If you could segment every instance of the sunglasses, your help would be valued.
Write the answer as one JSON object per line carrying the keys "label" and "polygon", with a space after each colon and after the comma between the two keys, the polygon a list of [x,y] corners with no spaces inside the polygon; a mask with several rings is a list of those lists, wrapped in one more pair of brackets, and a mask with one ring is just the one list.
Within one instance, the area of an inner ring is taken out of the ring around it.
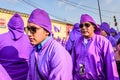
{"label": "sunglasses", "polygon": [[82,28],[85,26],[86,28],[90,27],[91,24],[89,23],[83,23],[85,24],[80,24],[79,27]]}
{"label": "sunglasses", "polygon": [[29,30],[31,32],[29,33],[35,34],[38,29],[42,29],[41,28],[37,28],[34,26],[29,26],[28,28],[28,25],[25,29],[25,30],[27,34]]}

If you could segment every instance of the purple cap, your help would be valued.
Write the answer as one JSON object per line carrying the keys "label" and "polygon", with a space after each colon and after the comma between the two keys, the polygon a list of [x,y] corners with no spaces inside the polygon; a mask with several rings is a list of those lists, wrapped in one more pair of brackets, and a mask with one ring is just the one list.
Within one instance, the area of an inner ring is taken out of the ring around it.
{"label": "purple cap", "polygon": [[96,34],[100,34],[100,28],[99,27],[90,15],[86,14],[82,14],[81,17],[80,24],[84,22],[89,22],[95,25],[95,32]]}
{"label": "purple cap", "polygon": [[110,35],[110,27],[108,23],[104,22],[102,24],[101,22],[100,29],[101,29],[105,31],[106,33]]}
{"label": "purple cap", "polygon": [[79,29],[79,23],[75,23],[74,26],[74,28]]}
{"label": "purple cap", "polygon": [[22,32],[24,32],[24,24],[23,20],[19,14],[15,13],[11,18],[8,23],[8,28]]}
{"label": "purple cap", "polygon": [[45,29],[50,33],[52,32],[51,29],[52,31],[51,23],[48,13],[43,10],[42,10],[38,8],[34,10],[33,10],[28,20],[28,23],[33,23]]}
{"label": "purple cap", "polygon": [[117,32],[114,28],[110,28],[110,32],[113,33],[117,34]]}

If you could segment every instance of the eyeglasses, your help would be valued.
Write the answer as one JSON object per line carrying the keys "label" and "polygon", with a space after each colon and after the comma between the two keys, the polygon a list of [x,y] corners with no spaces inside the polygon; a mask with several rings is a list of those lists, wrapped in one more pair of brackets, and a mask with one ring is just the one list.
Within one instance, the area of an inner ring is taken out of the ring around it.
{"label": "eyeglasses", "polygon": [[82,28],[85,26],[86,28],[90,27],[91,24],[89,23],[83,23],[85,24],[80,24],[79,27]]}
{"label": "eyeglasses", "polygon": [[37,29],[41,29],[42,28],[38,28],[34,26],[29,26],[28,28],[28,25],[25,29],[25,30],[27,34],[29,30],[31,32],[29,33],[35,34],[37,30]]}

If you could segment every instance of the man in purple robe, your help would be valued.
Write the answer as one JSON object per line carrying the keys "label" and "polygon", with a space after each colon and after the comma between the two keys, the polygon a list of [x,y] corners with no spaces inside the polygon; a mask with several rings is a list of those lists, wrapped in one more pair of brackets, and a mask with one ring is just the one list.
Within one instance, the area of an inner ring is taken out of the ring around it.
{"label": "man in purple robe", "polygon": [[114,28],[110,28],[110,32],[113,37],[115,38],[116,42],[117,42],[120,37],[120,36]]}
{"label": "man in purple robe", "polygon": [[87,14],[83,14],[82,16],[81,14],[80,27],[79,25],[82,36],[75,42],[75,47],[74,47],[72,52],[73,66],[73,72],[74,80],[119,80],[116,64],[115,60],[114,53],[112,46],[109,40],[104,37],[100,35],[99,36],[100,30],[98,27],[98,26],[91,16],[90,16]]}
{"label": "man in purple robe", "polygon": [[75,41],[81,36],[79,25],[79,23],[75,23],[71,32],[70,33],[69,38],[66,44],[66,49],[71,55],[72,49],[74,46]]}
{"label": "man in purple robe", "polygon": [[110,27],[108,23],[104,22],[102,22],[100,26],[101,31],[101,35],[107,38],[111,43],[114,48],[116,47],[116,42],[117,42],[114,38],[110,33]]}
{"label": "man in purple robe", "polygon": [[72,59],[70,55],[62,45],[52,38],[51,31],[51,22],[49,17],[47,13],[43,10],[36,8],[38,9],[33,10],[28,20],[28,24],[27,28],[28,32],[27,33],[31,42],[34,46],[34,48],[30,56],[29,69],[28,77],[27,80],[72,80]]}
{"label": "man in purple robe", "polygon": [[29,55],[33,47],[32,46],[30,43],[28,36],[24,34],[24,23],[20,15],[16,13],[17,14],[14,14],[11,18],[8,23],[8,27],[9,31],[6,33],[0,34],[0,63],[5,69],[8,73],[12,79],[13,80],[26,80],[28,72],[28,63]]}

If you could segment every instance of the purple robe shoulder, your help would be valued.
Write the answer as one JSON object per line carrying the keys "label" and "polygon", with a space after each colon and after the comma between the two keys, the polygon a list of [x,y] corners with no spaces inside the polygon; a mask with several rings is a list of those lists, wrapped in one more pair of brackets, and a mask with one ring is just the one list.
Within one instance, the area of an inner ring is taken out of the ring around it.
{"label": "purple robe shoulder", "polygon": [[1,34],[0,37],[0,63],[5,69],[13,80],[15,79],[16,80],[25,80],[27,78],[28,68],[28,63],[29,55],[33,47],[32,46],[30,43],[29,39],[28,39],[27,35],[23,34],[17,39],[16,40],[12,39],[11,34],[11,32],[6,32],[8,33]]}
{"label": "purple robe shoulder", "polygon": [[118,34],[115,36],[114,37],[116,41],[117,42],[120,37],[120,35]]}
{"label": "purple robe shoulder", "polygon": [[[75,47],[72,52],[73,66],[74,64],[73,68],[74,66],[73,72],[74,80],[79,80],[89,78],[89,79],[98,80],[119,80],[118,75],[116,64],[115,60],[114,53],[112,46],[109,40],[104,37],[100,35],[96,35],[96,34],[92,37],[94,38],[89,39],[87,45],[85,45],[83,41],[84,41],[84,39],[82,35],[77,41],[76,40]],[[85,74],[83,75],[81,75],[79,71],[80,69],[80,64],[84,64],[85,68]]]}
{"label": "purple robe shoulder", "polygon": [[[35,58],[35,51],[36,53],[35,48],[32,52],[30,58],[30,68],[28,78],[27,80],[39,80],[40,78],[46,80],[72,80],[72,59],[68,52],[66,51],[64,47],[55,40],[52,38],[50,38],[42,47],[42,48],[38,54],[38,68],[39,70],[36,69]],[[42,78],[38,75],[38,71],[42,77]]]}

